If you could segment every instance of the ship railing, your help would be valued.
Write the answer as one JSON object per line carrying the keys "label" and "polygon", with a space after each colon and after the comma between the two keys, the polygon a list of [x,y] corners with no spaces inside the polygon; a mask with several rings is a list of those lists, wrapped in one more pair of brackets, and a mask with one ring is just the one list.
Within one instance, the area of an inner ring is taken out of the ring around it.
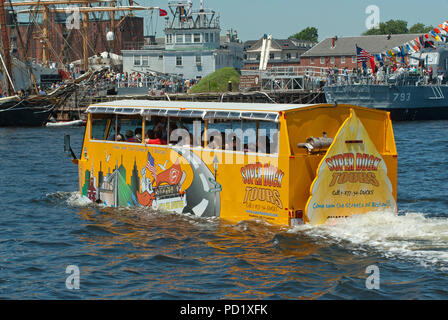
{"label": "ship railing", "polygon": [[323,87],[326,77],[326,69],[318,67],[302,66],[272,66],[265,70],[258,70],[258,67],[252,66],[247,69],[241,70],[241,76],[249,79],[256,77],[260,80],[257,85],[251,85],[251,90],[258,86],[258,90],[267,91],[310,90],[316,90]]}
{"label": "ship railing", "polygon": [[[290,77],[299,76],[318,77],[325,78],[328,73],[328,68],[321,67],[305,66],[300,66],[296,65],[290,66],[271,66],[264,70],[259,70],[258,66],[259,62],[258,60],[245,60],[245,63],[252,65],[240,71],[242,75],[258,75],[262,78],[273,77]],[[337,74],[344,74],[344,69],[332,69]],[[293,60],[274,60],[277,62],[287,62]],[[345,72],[351,72],[346,70]]]}
{"label": "ship railing", "polygon": [[144,88],[148,90],[148,92],[157,92],[161,91],[169,93],[180,93],[186,91],[185,82],[183,81],[172,81],[168,84],[155,80],[151,78],[145,77],[146,78],[135,79],[121,80],[117,80],[117,86],[119,89],[128,88]]}
{"label": "ship railing", "polygon": [[417,73],[407,72],[397,72],[388,74],[382,73],[363,75],[361,74],[351,73],[347,75],[341,75],[327,76],[325,79],[325,85],[329,86],[352,85],[383,85],[406,86],[442,85],[446,83],[446,80],[442,81],[438,78],[430,79],[429,75],[421,75]]}

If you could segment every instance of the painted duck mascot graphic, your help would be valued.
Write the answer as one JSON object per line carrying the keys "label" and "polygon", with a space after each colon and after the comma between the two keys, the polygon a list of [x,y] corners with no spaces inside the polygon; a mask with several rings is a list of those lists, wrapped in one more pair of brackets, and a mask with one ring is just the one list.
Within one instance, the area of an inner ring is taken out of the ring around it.
{"label": "painted duck mascot graphic", "polygon": [[[184,190],[182,187],[188,178],[186,172],[182,169],[178,158],[172,166],[166,168],[168,161],[166,161],[164,165],[155,163],[155,160],[149,151],[146,164],[141,170],[140,191],[136,192],[137,199],[140,205],[145,207],[164,208],[171,208],[180,213],[191,214],[198,216],[207,217],[219,216],[220,208],[220,185],[216,182],[216,178],[203,161],[194,152],[180,148],[173,148],[175,152],[189,163],[192,171],[191,183]],[[157,172],[156,164],[161,169],[161,172]]]}
{"label": "painted duck mascot graphic", "polygon": [[[158,165],[164,170],[158,174],[155,164],[155,160],[148,151],[148,159],[145,167],[142,168],[141,172],[142,176],[140,182],[140,192],[137,191],[137,198],[140,205],[147,207],[151,207],[156,200],[157,190],[159,190],[158,194],[162,193],[162,189],[161,185],[170,186],[179,186],[179,190],[176,190],[176,196],[181,196],[185,193],[180,188],[186,177],[186,173],[182,170],[178,159],[169,169],[164,169],[167,163],[166,161],[164,166]],[[164,196],[170,196],[165,193]]]}

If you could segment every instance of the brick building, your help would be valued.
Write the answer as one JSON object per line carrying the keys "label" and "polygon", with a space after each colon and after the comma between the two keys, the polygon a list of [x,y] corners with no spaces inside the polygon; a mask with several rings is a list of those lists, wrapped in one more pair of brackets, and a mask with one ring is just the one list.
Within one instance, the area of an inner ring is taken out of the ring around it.
{"label": "brick building", "polygon": [[[144,45],[144,22],[142,17],[129,17],[129,16],[120,21],[116,19],[115,25],[119,25],[115,31],[115,39],[113,43],[106,41],[106,35],[110,28],[110,20],[90,20],[88,27],[88,57],[104,51],[111,51],[111,47],[115,48],[112,51],[117,54],[121,54],[121,50],[126,49],[138,49]],[[83,45],[81,30],[74,29],[71,31],[66,28],[65,19],[59,20],[52,18],[53,23],[49,23],[48,38],[48,42],[50,46],[48,50],[48,61],[55,62],[59,65],[62,63],[66,64],[75,60],[82,59]],[[17,48],[13,54],[23,60],[23,51],[17,36],[20,33],[23,42],[27,49],[29,57],[38,63],[42,62],[42,56],[43,52],[42,47],[43,42],[42,33],[42,25],[36,25],[25,23],[19,23],[19,33],[15,29],[15,27],[10,25],[8,29],[10,35],[12,48]]]}
{"label": "brick building", "polygon": [[342,69],[346,67],[351,70],[360,66],[357,64],[356,45],[361,48],[372,54],[377,54],[382,52],[404,44],[409,41],[413,40],[421,34],[395,34],[393,35],[376,35],[353,37],[340,37],[328,38],[322,41],[302,55],[300,61],[300,66],[311,72],[319,73],[324,73],[327,68],[332,67],[336,67]]}

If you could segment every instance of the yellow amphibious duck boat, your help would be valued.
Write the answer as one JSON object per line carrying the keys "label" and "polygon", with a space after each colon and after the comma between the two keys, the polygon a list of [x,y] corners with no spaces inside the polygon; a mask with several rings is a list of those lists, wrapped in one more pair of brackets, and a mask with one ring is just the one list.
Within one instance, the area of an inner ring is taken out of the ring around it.
{"label": "yellow amphibious duck boat", "polygon": [[138,206],[205,217],[219,217],[234,222],[251,219],[263,219],[271,223],[290,226],[306,223],[321,224],[330,220],[373,211],[397,211],[397,154],[391,120],[388,112],[344,104],[315,104],[311,105],[232,103],[122,100],[92,105],[86,111],[88,115],[81,155],[78,160],[70,147],[70,136],[65,136],[65,150],[70,152],[79,168],[79,190],[82,196],[94,202],[110,206]]}

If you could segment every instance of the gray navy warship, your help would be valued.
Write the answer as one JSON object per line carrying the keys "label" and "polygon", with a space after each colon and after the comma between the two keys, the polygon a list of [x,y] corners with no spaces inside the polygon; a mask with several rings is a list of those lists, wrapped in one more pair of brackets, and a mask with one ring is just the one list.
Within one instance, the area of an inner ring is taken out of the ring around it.
{"label": "gray navy warship", "polygon": [[[448,62],[448,44],[437,45],[436,50],[432,48],[426,48],[409,56],[409,67],[407,71],[388,72],[381,69],[375,76],[358,76],[351,73],[348,78],[341,77],[333,84],[327,84],[324,88],[325,96],[328,103],[342,103],[358,105],[377,109],[389,111],[393,120],[431,120],[448,119],[448,86],[447,82]],[[432,73],[427,72],[432,69]]]}

